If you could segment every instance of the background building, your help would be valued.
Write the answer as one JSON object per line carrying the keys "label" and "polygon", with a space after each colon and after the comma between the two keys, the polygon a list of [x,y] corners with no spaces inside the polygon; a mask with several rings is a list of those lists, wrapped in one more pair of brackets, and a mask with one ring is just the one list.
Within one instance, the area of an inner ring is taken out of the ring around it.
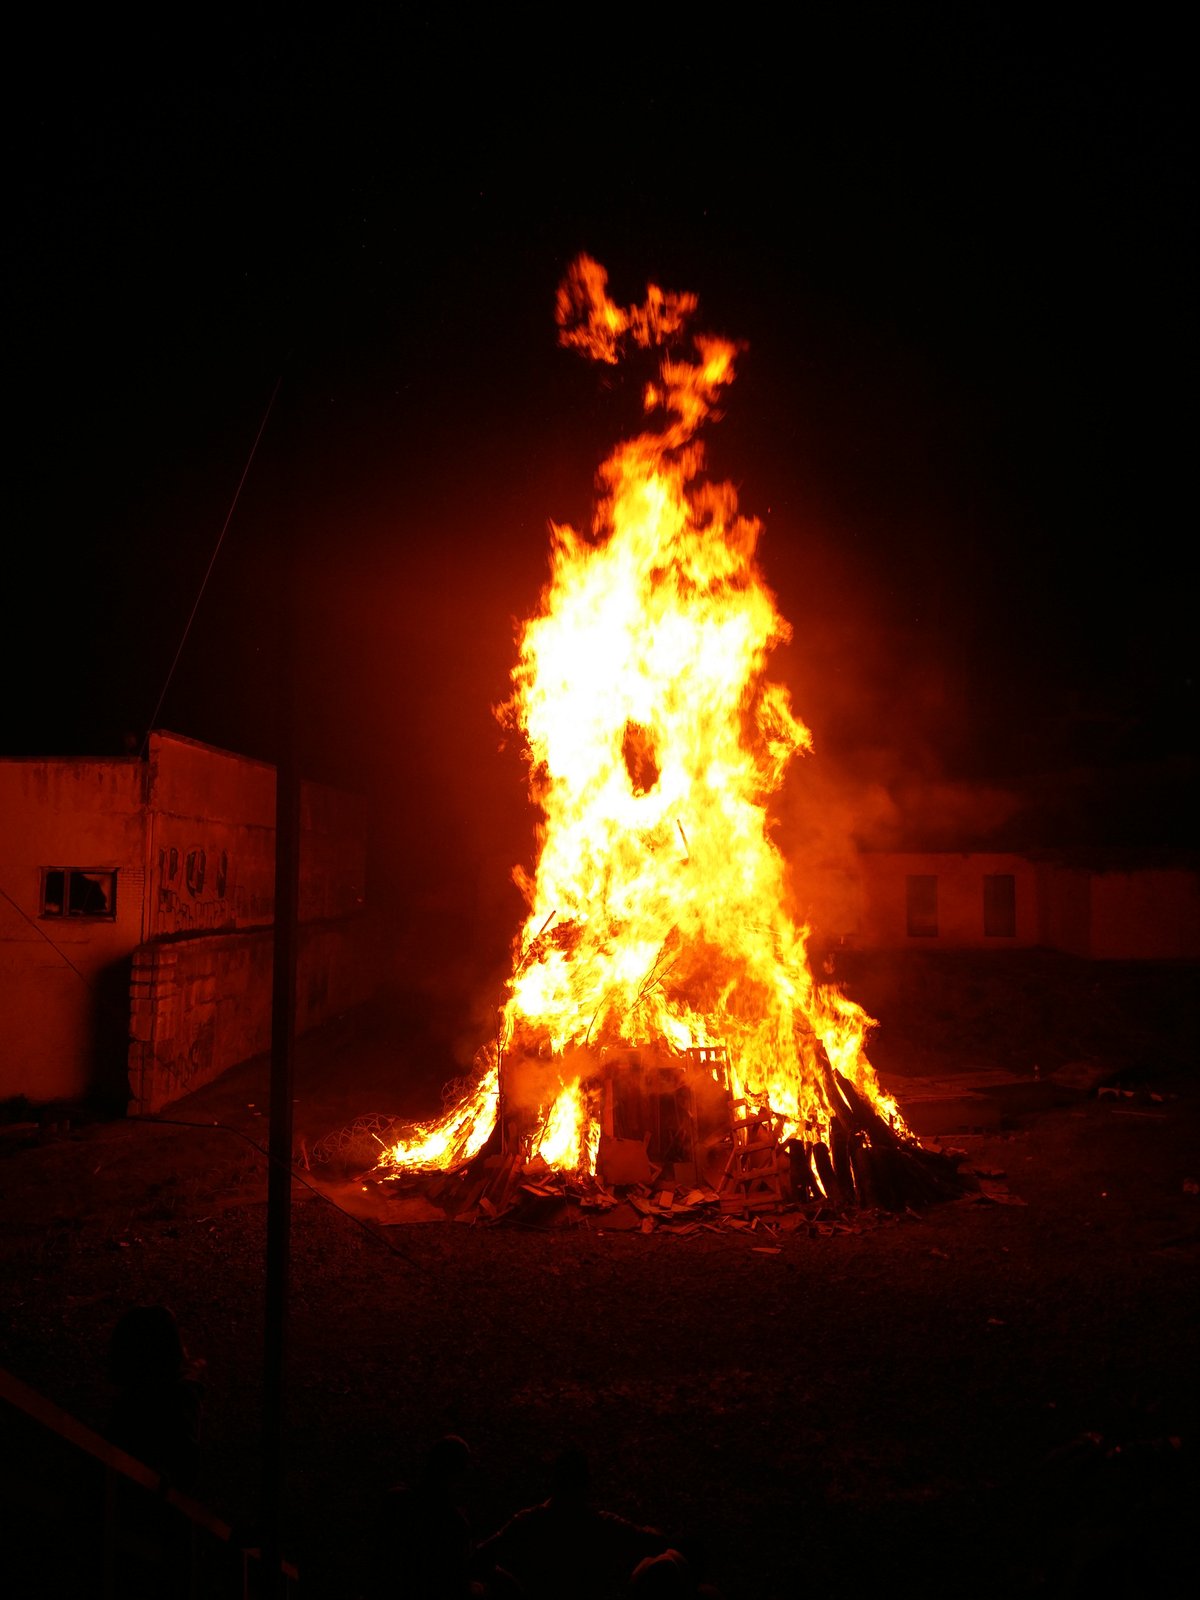
{"label": "background building", "polygon": [[[154,732],[144,758],[6,760],[0,768],[0,1101],[22,1096],[31,1102],[86,1101],[153,1112],[270,1045],[275,855],[275,773],[273,767],[169,733]],[[307,782],[302,787],[296,1027],[302,1031],[367,1000],[375,988],[364,915],[366,812],[362,797]]]}
{"label": "background building", "polygon": [[1040,947],[1094,960],[1200,960],[1200,872],[1177,854],[1169,857],[1111,852],[1078,857],[1067,853],[868,852],[859,857],[859,915],[850,939],[862,949],[929,948],[968,950]]}

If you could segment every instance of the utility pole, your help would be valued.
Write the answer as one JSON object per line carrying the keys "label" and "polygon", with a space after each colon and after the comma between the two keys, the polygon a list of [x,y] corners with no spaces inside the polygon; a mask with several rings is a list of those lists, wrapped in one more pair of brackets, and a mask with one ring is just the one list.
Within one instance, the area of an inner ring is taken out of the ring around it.
{"label": "utility pole", "polygon": [[300,785],[296,747],[295,668],[295,593],[289,487],[286,481],[277,492],[278,631],[277,740],[275,812],[275,873],[267,1227],[266,1243],[262,1439],[261,1525],[263,1594],[266,1600],[284,1596],[287,1587],[283,1567],[283,1447],[287,1314],[289,1293],[293,1125],[293,1077],[299,885]]}

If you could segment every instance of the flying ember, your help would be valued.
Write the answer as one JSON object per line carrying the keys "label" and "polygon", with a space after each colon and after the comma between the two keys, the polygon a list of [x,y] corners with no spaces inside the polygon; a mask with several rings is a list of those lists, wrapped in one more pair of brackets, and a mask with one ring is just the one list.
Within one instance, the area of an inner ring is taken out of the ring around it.
{"label": "flying ember", "polygon": [[[853,1169],[846,1141],[861,1150],[882,1139],[915,1146],[864,1052],[873,1019],[836,987],[815,981],[807,956],[808,929],[794,920],[787,865],[771,836],[771,806],[791,761],[811,753],[812,737],[767,669],[773,648],[791,635],[756,560],[761,524],[740,512],[734,486],[707,477],[701,431],[733,377],[743,346],[690,330],[697,297],[650,286],[643,304],[622,307],[609,297],[605,269],[580,255],[557,291],[559,344],[607,365],[646,351],[657,371],[644,390],[645,429],[620,443],[599,469],[592,531],[552,525],[549,580],[521,635],[510,697],[496,714],[527,753],[530,797],[539,814],[537,867],[513,874],[528,903],[495,1039],[479,1053],[475,1083],[436,1121],[385,1150],[381,1172],[447,1171],[495,1148],[523,1162],[613,1185],[672,1168],[674,1181],[718,1187],[790,1168],[794,1188],[822,1194]],[[771,1151],[767,1165],[750,1159],[751,1149]]]}

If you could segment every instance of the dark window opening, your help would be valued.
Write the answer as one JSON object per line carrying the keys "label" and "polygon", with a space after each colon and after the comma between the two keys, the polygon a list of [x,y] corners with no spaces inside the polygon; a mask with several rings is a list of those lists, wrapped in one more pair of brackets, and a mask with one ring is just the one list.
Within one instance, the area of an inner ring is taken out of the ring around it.
{"label": "dark window opening", "polygon": [[115,919],[116,871],[81,869],[43,869],[41,891],[41,916],[49,918],[66,917],[102,918],[110,920]]}
{"label": "dark window opening", "polygon": [[988,937],[1014,937],[1016,933],[1015,898],[1015,877],[1010,874],[984,875],[983,882],[983,900],[984,934]]}
{"label": "dark window opening", "polygon": [[906,880],[907,896],[907,932],[910,937],[938,937],[937,879],[936,875],[909,875]]}

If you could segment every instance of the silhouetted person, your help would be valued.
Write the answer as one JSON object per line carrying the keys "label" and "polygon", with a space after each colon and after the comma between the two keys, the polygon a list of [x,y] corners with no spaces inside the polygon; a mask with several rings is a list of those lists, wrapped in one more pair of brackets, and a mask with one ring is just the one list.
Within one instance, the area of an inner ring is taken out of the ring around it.
{"label": "silhouetted person", "polygon": [[115,1392],[107,1434],[109,1441],[160,1476],[158,1493],[120,1475],[116,1478],[113,1529],[114,1582],[124,1600],[182,1600],[191,1593],[192,1525],[184,1514],[166,1501],[165,1492],[172,1489],[191,1494],[197,1477],[203,1392],[200,1362],[190,1361],[173,1314],[163,1304],[135,1307],[120,1318],[109,1344],[109,1369]]}
{"label": "silhouetted person", "polygon": [[500,1530],[480,1544],[476,1552],[476,1572],[485,1573],[495,1567],[512,1574],[529,1600],[596,1600],[625,1590],[636,1563],[667,1548],[668,1541],[660,1531],[593,1507],[588,1459],[580,1449],[564,1450],[552,1464],[550,1494],[545,1501],[517,1512]]}
{"label": "silhouetted person", "polygon": [[471,1572],[473,1540],[469,1518],[463,1502],[474,1460],[469,1445],[458,1435],[446,1435],[436,1440],[426,1453],[417,1482],[398,1485],[385,1494],[381,1520],[374,1538],[367,1594],[370,1600],[487,1600],[519,1595],[500,1573],[493,1584],[474,1579]]}
{"label": "silhouetted person", "polygon": [[194,1489],[199,1461],[200,1428],[203,1404],[202,1363],[190,1360],[172,1312],[164,1305],[150,1305],[133,1308],[120,1319],[111,1337],[108,1366],[115,1391],[108,1432],[111,1442],[160,1474],[167,1486],[189,1493]]}

